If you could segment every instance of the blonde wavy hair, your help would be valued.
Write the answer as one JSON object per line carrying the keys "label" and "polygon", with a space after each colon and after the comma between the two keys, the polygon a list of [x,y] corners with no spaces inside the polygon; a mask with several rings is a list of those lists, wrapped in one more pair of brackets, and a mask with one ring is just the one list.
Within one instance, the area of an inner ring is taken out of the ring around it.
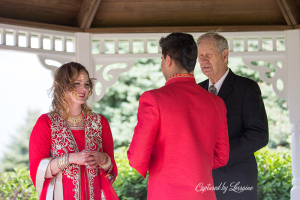
{"label": "blonde wavy hair", "polygon": [[[85,67],[79,63],[72,62],[64,64],[55,71],[53,84],[49,92],[52,96],[53,100],[52,99],[52,104],[50,112],[60,114],[62,118],[66,120],[70,117],[69,105],[70,101],[67,94],[67,91],[71,92],[75,96],[79,97],[77,92],[76,92],[74,83],[82,72],[86,72],[88,76],[89,82],[89,92],[86,101],[92,94],[93,88],[93,84],[89,76],[89,74]],[[81,105],[81,109],[86,115],[90,115],[92,113],[92,109],[85,103]]]}

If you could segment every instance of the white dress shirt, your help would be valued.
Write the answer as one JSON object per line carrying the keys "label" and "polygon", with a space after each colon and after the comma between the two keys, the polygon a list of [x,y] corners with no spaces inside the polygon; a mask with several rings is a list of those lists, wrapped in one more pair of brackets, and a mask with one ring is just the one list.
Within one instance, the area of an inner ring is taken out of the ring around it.
{"label": "white dress shirt", "polygon": [[217,83],[213,84],[212,83],[209,79],[209,84],[208,88],[212,85],[214,85],[215,86],[217,90],[217,94],[215,95],[217,95],[225,79],[229,72],[229,68],[228,68],[224,75],[222,77]]}

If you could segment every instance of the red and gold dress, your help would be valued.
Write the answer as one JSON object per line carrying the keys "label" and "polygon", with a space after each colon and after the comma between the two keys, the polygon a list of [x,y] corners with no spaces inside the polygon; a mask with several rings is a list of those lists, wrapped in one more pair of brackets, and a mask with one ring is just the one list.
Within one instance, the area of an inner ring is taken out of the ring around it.
{"label": "red and gold dress", "polygon": [[36,188],[41,200],[62,200],[72,200],[115,199],[118,197],[114,196],[107,196],[109,190],[114,190],[111,186],[102,183],[106,181],[102,168],[90,169],[83,165],[72,164],[68,167],[61,171],[52,178],[45,178],[46,174],[51,173],[49,164],[52,159],[63,155],[82,151],[82,150],[103,152],[107,153],[111,160],[112,164],[107,174],[112,183],[117,175],[117,167],[114,158],[114,150],[112,134],[107,120],[102,115],[93,113],[85,118],[85,125],[84,130],[71,130],[65,120],[62,119],[59,114],[48,113],[40,116],[31,133],[29,144],[29,153],[30,175],[34,185]]}

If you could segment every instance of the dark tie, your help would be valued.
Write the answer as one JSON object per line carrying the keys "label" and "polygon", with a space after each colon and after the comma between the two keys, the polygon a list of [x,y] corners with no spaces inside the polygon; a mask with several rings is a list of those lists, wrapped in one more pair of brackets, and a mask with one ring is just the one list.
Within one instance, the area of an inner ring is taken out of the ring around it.
{"label": "dark tie", "polygon": [[213,93],[213,94],[217,95],[217,88],[213,85],[212,84],[209,88],[209,92]]}

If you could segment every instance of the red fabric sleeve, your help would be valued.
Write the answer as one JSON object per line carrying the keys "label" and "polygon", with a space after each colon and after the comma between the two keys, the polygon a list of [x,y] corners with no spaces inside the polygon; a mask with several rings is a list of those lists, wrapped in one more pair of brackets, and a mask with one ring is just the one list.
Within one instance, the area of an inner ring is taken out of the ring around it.
{"label": "red fabric sleeve", "polygon": [[117,166],[114,157],[114,146],[112,134],[109,124],[106,118],[102,116],[101,115],[102,130],[102,134],[103,148],[103,152],[107,153],[110,157],[111,161],[113,165],[113,171],[112,175],[114,176],[114,181],[117,176]]}
{"label": "red fabric sleeve", "polygon": [[49,118],[46,114],[44,114],[40,116],[35,125],[30,136],[29,145],[29,163],[30,175],[33,182],[34,186],[36,186],[36,178],[37,170],[41,160],[45,158],[49,158],[50,156],[51,140],[51,132],[50,128],[51,122]]}
{"label": "red fabric sleeve", "polygon": [[220,112],[221,126],[220,130],[217,136],[217,139],[215,147],[214,152],[213,169],[215,169],[226,165],[228,161],[229,157],[229,139],[228,132],[227,119],[226,115],[227,111],[225,105],[223,101],[221,103],[221,100],[218,108]]}
{"label": "red fabric sleeve", "polygon": [[138,122],[135,128],[133,138],[128,151],[127,150],[127,154],[130,166],[134,168],[145,178],[150,165],[151,154],[155,141],[155,139],[159,129],[159,124],[160,118],[158,105],[154,96],[153,96],[149,90],[148,92],[143,93],[139,100],[139,106],[137,118],[138,118]]}

